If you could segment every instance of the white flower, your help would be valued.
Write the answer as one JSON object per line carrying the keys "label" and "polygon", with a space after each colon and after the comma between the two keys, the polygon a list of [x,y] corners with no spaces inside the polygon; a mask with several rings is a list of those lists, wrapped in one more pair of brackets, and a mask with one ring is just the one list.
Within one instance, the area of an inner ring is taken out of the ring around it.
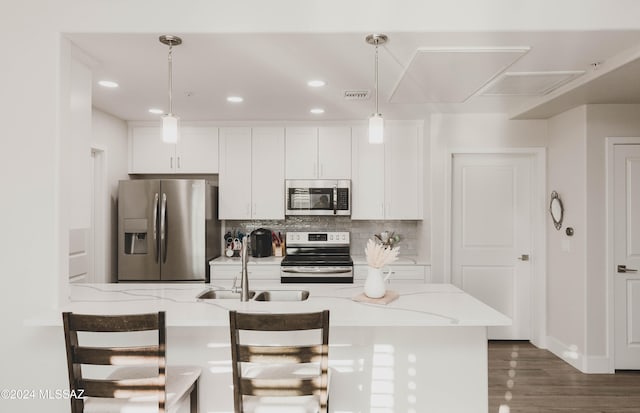
{"label": "white flower", "polygon": [[398,258],[399,247],[390,248],[376,242],[372,239],[369,239],[365,248],[365,254],[367,259],[367,263],[370,267],[377,268],[381,268],[396,261]]}

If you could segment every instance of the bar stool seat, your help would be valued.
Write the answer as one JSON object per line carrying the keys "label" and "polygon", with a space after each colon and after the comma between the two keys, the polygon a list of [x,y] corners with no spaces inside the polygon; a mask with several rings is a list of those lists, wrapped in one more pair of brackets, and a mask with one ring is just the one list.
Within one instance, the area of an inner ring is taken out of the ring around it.
{"label": "bar stool seat", "polygon": [[[142,395],[123,399],[91,397],[86,398],[84,402],[84,413],[158,413],[158,401],[156,396]],[[171,365],[166,368],[166,376],[165,389],[166,393],[165,408],[167,412],[173,412],[184,399],[189,396],[189,389],[198,379],[201,374],[201,369],[193,366],[175,366]],[[153,369],[145,367],[125,367],[117,369],[107,377],[112,380],[133,379],[149,377],[154,374]]]}

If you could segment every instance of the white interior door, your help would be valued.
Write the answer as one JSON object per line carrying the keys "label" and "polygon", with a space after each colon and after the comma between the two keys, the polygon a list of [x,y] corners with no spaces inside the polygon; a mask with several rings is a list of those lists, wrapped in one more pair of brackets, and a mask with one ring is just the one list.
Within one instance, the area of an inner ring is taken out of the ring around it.
{"label": "white interior door", "polygon": [[640,145],[621,145],[614,146],[614,264],[617,270],[614,278],[615,295],[614,299],[615,337],[615,369],[640,369]]}
{"label": "white interior door", "polygon": [[531,174],[533,157],[525,154],[455,154],[452,160],[452,262],[451,271],[452,283],[495,309],[512,318],[513,324],[509,327],[489,327],[489,339],[530,339],[531,329],[531,263],[532,227],[532,213],[531,209],[532,191]]}

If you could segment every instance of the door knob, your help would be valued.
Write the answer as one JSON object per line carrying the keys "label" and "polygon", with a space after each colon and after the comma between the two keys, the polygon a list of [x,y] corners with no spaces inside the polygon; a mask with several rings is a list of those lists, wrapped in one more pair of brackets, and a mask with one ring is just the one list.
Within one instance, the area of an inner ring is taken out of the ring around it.
{"label": "door knob", "polygon": [[522,261],[529,261],[529,255],[527,254],[522,254],[518,259]]}
{"label": "door knob", "polygon": [[620,273],[636,272],[639,270],[635,269],[627,268],[626,265],[618,265],[617,268],[617,272]]}

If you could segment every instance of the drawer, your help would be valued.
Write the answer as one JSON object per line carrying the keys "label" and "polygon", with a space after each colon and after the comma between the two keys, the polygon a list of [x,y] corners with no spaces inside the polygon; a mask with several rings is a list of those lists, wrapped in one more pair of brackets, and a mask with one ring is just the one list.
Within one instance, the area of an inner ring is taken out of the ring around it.
{"label": "drawer", "polygon": [[[423,265],[393,265],[383,268],[385,275],[390,271],[392,275],[388,278],[390,283],[399,282],[430,282],[431,280],[430,267]],[[363,281],[366,279],[368,268],[366,265],[354,265],[354,280]]]}
{"label": "drawer", "polygon": [[[249,278],[249,280],[280,280],[280,265],[266,264],[250,264],[247,267]],[[211,264],[210,267],[211,273],[210,277],[211,281],[220,280],[233,280],[237,277],[240,280],[241,269],[241,265],[215,264]]]}

